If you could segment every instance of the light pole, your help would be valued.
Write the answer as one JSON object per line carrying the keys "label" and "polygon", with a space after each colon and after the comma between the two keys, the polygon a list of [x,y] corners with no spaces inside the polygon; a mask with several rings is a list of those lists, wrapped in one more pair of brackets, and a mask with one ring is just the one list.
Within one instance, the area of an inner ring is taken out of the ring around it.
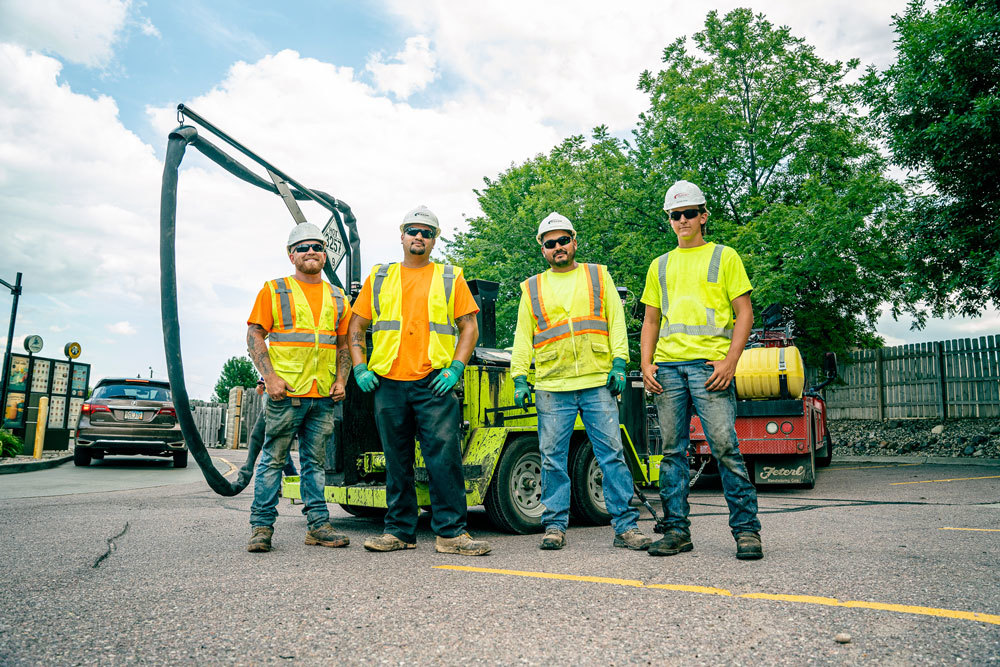
{"label": "light pole", "polygon": [[[22,273],[17,271],[14,286],[1,279],[1,283],[10,290],[13,297],[13,301],[5,352],[2,376],[2,381],[0,381],[0,413],[6,414],[6,402],[7,388],[10,370],[12,341],[14,333],[18,302],[22,289],[21,285]],[[4,419],[0,419],[1,426]]]}

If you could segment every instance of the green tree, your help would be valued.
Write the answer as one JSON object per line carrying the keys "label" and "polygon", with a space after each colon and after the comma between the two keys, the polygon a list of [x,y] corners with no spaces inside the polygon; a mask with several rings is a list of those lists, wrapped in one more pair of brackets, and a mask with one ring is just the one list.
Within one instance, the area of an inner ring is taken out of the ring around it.
{"label": "green tree", "polygon": [[246,388],[255,387],[260,376],[250,360],[245,357],[233,357],[224,362],[219,379],[215,386],[216,399],[221,402],[227,402],[229,398],[229,393],[232,388],[238,386]]}
{"label": "green tree", "polygon": [[907,268],[911,298],[925,300],[933,314],[977,314],[987,303],[1000,304],[1000,163],[1000,4],[997,0],[947,0],[929,11],[922,0],[911,2],[902,16],[895,16],[897,62],[882,73],[870,69],[865,79],[867,101],[881,127],[895,163],[913,172],[918,185],[932,186],[913,199],[908,225]]}

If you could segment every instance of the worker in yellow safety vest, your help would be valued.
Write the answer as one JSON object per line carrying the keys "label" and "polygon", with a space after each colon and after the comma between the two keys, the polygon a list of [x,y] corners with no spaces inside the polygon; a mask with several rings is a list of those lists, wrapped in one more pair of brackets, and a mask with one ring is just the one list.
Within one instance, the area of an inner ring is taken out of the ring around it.
{"label": "worker in yellow safety vest", "polygon": [[265,433],[260,462],[257,467],[250,521],[253,530],[247,548],[251,552],[270,552],[282,469],[286,462],[292,438],[298,435],[301,472],[300,486],[308,529],[304,544],[343,548],[349,544],[349,537],[336,532],[331,524],[324,494],[325,478],[325,449],[334,429],[334,401],[343,401],[350,366],[346,335],[351,309],[343,290],[322,280],[321,272],[327,260],[324,236],[315,225],[304,222],[296,225],[288,236],[286,250],[295,270],[293,275],[268,281],[259,292],[248,322],[248,354],[263,379],[268,396],[264,409]]}
{"label": "worker in yellow safety vest", "polygon": [[[467,512],[460,435],[460,404],[453,390],[461,378],[478,339],[477,306],[460,267],[432,262],[430,258],[440,228],[437,216],[424,205],[407,212],[400,227],[404,261],[375,265],[356,300],[349,330],[354,376],[361,391],[374,392],[375,419],[386,461],[386,512],[383,535],[368,538],[363,545],[368,551],[385,552],[415,548],[418,508],[414,484],[415,438],[420,441],[420,452],[427,469],[436,552],[483,556],[491,550],[487,541],[473,539],[466,530]],[[368,360],[365,333],[371,325],[373,352]]]}
{"label": "worker in yellow safety vest", "polygon": [[645,388],[655,396],[662,446],[659,485],[664,515],[665,536],[649,547],[650,556],[668,556],[691,550],[688,495],[689,467],[686,454],[692,406],[699,417],[712,452],[717,461],[724,493],[730,512],[729,524],[737,544],[737,559],[760,559],[762,555],[756,491],[748,476],[735,431],[735,370],[751,330],[754,318],[750,296],[752,288],[741,259],[736,250],[704,240],[705,227],[709,215],[704,194],[697,185],[681,179],[667,190],[664,205],[677,240],[677,248],[653,260],[648,270],[641,301],[646,306],[641,338],[641,365]]}
{"label": "worker in yellow safety vest", "polygon": [[541,482],[542,523],[545,530],[540,549],[561,549],[565,545],[570,506],[571,485],[568,469],[568,456],[575,420],[580,413],[603,477],[604,502],[612,516],[613,546],[639,550],[647,549],[651,541],[637,528],[638,511],[630,505],[634,484],[624,456],[616,396],[624,390],[628,348],[623,305],[605,265],[576,263],[576,232],[571,221],[555,211],[540,222],[536,237],[550,269],[521,283],[521,296],[511,364],[516,404],[524,409],[531,394],[526,376],[533,357],[535,366],[535,400],[542,467]]}

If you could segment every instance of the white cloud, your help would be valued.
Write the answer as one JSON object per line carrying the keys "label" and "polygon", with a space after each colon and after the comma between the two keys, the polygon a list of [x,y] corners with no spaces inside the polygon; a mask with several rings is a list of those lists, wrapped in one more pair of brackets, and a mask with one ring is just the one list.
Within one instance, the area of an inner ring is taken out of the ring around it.
{"label": "white cloud", "polygon": [[389,92],[401,99],[405,99],[415,92],[423,90],[436,78],[436,58],[430,47],[429,40],[422,35],[406,39],[404,50],[394,55],[391,62],[384,62],[382,53],[371,54],[366,65],[366,70],[371,73],[377,88],[380,92]]}
{"label": "white cloud", "polygon": [[141,17],[138,21],[139,30],[146,36],[159,38],[161,37],[161,33],[151,21],[148,17]]}
{"label": "white cloud", "polygon": [[106,65],[113,55],[113,47],[125,25],[132,0],[87,0],[83,2],[72,0],[33,0],[27,1],[9,0],[0,3],[0,40],[15,43],[31,49],[56,54],[68,61],[94,67]]}
{"label": "white cloud", "polygon": [[137,333],[137,329],[127,321],[121,321],[116,323],[106,325],[106,329],[111,333],[121,335],[133,335]]}

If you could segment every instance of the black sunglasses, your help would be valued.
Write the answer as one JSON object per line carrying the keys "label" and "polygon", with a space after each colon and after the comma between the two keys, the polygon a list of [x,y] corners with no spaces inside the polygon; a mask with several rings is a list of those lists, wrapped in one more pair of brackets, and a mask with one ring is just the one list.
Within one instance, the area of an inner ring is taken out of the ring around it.
{"label": "black sunglasses", "polygon": [[434,230],[425,229],[419,228],[410,227],[403,230],[406,234],[413,237],[420,236],[426,239],[431,239],[435,238],[435,234]]}
{"label": "black sunglasses", "polygon": [[702,213],[697,209],[686,209],[682,211],[671,211],[669,215],[673,221],[679,221],[682,216],[686,219],[690,220],[695,218]]}
{"label": "black sunglasses", "polygon": [[547,249],[553,249],[558,246],[563,246],[567,245],[571,243],[573,239],[569,236],[562,236],[555,239],[551,239],[543,242],[543,246]]}
{"label": "black sunglasses", "polygon": [[306,253],[311,251],[316,252],[324,252],[324,245],[320,243],[311,243],[309,244],[304,244],[296,246],[292,249],[296,252],[301,253]]}

